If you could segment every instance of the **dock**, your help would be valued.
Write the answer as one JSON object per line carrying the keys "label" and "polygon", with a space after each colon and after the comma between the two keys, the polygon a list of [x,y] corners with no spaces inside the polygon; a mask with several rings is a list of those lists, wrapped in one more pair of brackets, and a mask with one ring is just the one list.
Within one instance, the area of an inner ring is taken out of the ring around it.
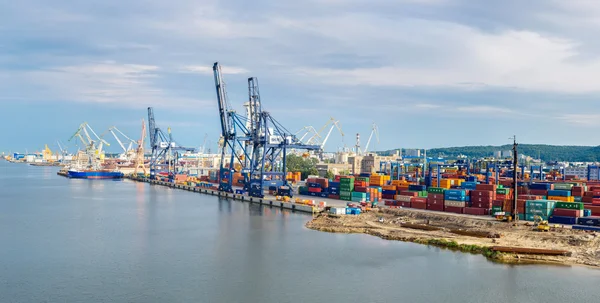
{"label": "dock", "polygon": [[266,206],[279,208],[299,212],[314,214],[323,211],[317,207],[303,204],[295,203],[292,201],[289,202],[279,201],[274,197],[266,196],[265,198],[251,197],[244,194],[237,194],[224,192],[207,188],[193,187],[191,186],[156,180],[150,180],[150,179],[133,176],[126,176],[125,178],[138,182],[145,182],[154,185],[166,186],[171,188],[185,190],[198,193],[226,198],[244,202],[254,203]]}

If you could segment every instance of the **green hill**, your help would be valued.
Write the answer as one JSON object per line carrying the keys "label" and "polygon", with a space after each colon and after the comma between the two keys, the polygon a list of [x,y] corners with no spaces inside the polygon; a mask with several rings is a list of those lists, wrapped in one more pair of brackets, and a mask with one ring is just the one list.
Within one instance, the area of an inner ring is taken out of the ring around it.
{"label": "green hill", "polygon": [[[560,161],[587,162],[600,161],[600,146],[562,146],[534,144],[519,144],[518,149],[519,153],[536,158],[540,157],[544,161]],[[512,145],[503,145],[501,146],[469,146],[459,147],[437,148],[427,150],[427,156],[438,156],[455,157],[459,155],[464,155],[470,158],[492,157],[494,152],[512,150]]]}

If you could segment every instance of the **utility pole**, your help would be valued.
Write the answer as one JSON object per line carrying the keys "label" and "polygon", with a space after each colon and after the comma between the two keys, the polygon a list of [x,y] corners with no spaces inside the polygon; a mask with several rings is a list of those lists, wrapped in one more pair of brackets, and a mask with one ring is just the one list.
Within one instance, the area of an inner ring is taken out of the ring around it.
{"label": "utility pole", "polygon": [[517,148],[518,144],[516,142],[516,135],[514,135],[513,138],[513,210],[512,212],[514,221],[518,221],[519,216],[518,215],[518,210],[517,195],[518,197],[517,188],[518,180],[517,176],[518,162],[518,153]]}

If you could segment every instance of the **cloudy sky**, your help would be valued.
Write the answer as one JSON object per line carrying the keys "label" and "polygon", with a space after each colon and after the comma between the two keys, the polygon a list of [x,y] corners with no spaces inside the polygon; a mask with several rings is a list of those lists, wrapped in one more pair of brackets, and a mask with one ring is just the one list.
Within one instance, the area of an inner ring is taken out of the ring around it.
{"label": "cloudy sky", "polygon": [[0,17],[0,151],[39,150],[46,143],[55,148],[57,139],[66,142],[84,120],[101,133],[114,125],[132,137],[138,138],[148,105],[154,107],[158,125],[172,128],[176,140],[183,145],[201,146],[206,135],[214,150],[220,129],[211,66],[217,60],[223,65],[230,101],[237,110],[247,98],[247,77],[259,78],[263,107],[293,132],[310,125],[320,129],[332,116],[340,121],[345,137],[334,131],[326,148],[331,151],[343,145],[353,146],[357,132],[365,145],[373,122],[379,126],[380,141],[370,143],[374,149],[506,144],[514,133],[521,143],[598,145],[597,135],[600,125],[600,39],[600,2],[589,0],[501,0],[478,1],[456,0],[300,0],[296,1],[236,0],[131,0],[126,1],[24,0],[3,2]]}

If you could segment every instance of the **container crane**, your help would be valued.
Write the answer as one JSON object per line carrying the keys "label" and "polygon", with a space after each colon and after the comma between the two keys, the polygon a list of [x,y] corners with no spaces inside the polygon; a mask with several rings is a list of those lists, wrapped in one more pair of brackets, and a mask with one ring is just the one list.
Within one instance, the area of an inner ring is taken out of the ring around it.
{"label": "container crane", "polygon": [[[286,129],[267,112],[263,111],[259,91],[258,80],[254,77],[248,78],[248,102],[243,105],[248,109],[246,117],[242,118],[229,108],[220,65],[216,62],[213,67],[221,127],[222,148],[219,186],[219,190],[232,192],[232,182],[233,163],[235,159],[243,164],[242,173],[245,179],[245,186],[251,196],[258,197],[263,197],[265,182],[271,185],[287,185],[286,176],[286,155],[288,149],[320,150],[320,145],[304,145],[290,132]],[[224,159],[228,149],[230,153],[229,167],[225,166]]]}
{"label": "container crane", "polygon": [[179,155],[179,151],[186,151],[195,152],[194,148],[181,147],[177,145],[172,136],[171,130],[169,127],[166,134],[158,127],[156,125],[153,108],[148,106],[148,130],[150,138],[150,146],[152,150],[152,155],[150,163],[150,179],[156,179],[156,175],[162,172],[167,174],[170,182],[172,182],[178,166]]}
{"label": "container crane", "polygon": [[[221,135],[219,142],[221,157],[219,172],[219,191],[233,192],[233,186],[234,160],[241,164],[241,167],[247,167],[252,158],[250,157],[252,140],[249,129],[256,128],[256,124],[251,124],[256,121],[257,109],[261,104],[249,102],[247,105],[247,117],[242,117],[230,108],[228,101],[220,64],[216,61],[213,66],[213,72],[217,97],[218,106],[221,129]],[[230,155],[228,164],[224,163],[226,155]],[[239,156],[244,155],[244,157]]]}
{"label": "container crane", "polygon": [[377,143],[379,143],[379,134],[377,125],[374,123],[373,122],[372,127],[371,133],[370,135],[365,146],[364,153],[367,154],[370,143],[374,133],[376,136]]}

